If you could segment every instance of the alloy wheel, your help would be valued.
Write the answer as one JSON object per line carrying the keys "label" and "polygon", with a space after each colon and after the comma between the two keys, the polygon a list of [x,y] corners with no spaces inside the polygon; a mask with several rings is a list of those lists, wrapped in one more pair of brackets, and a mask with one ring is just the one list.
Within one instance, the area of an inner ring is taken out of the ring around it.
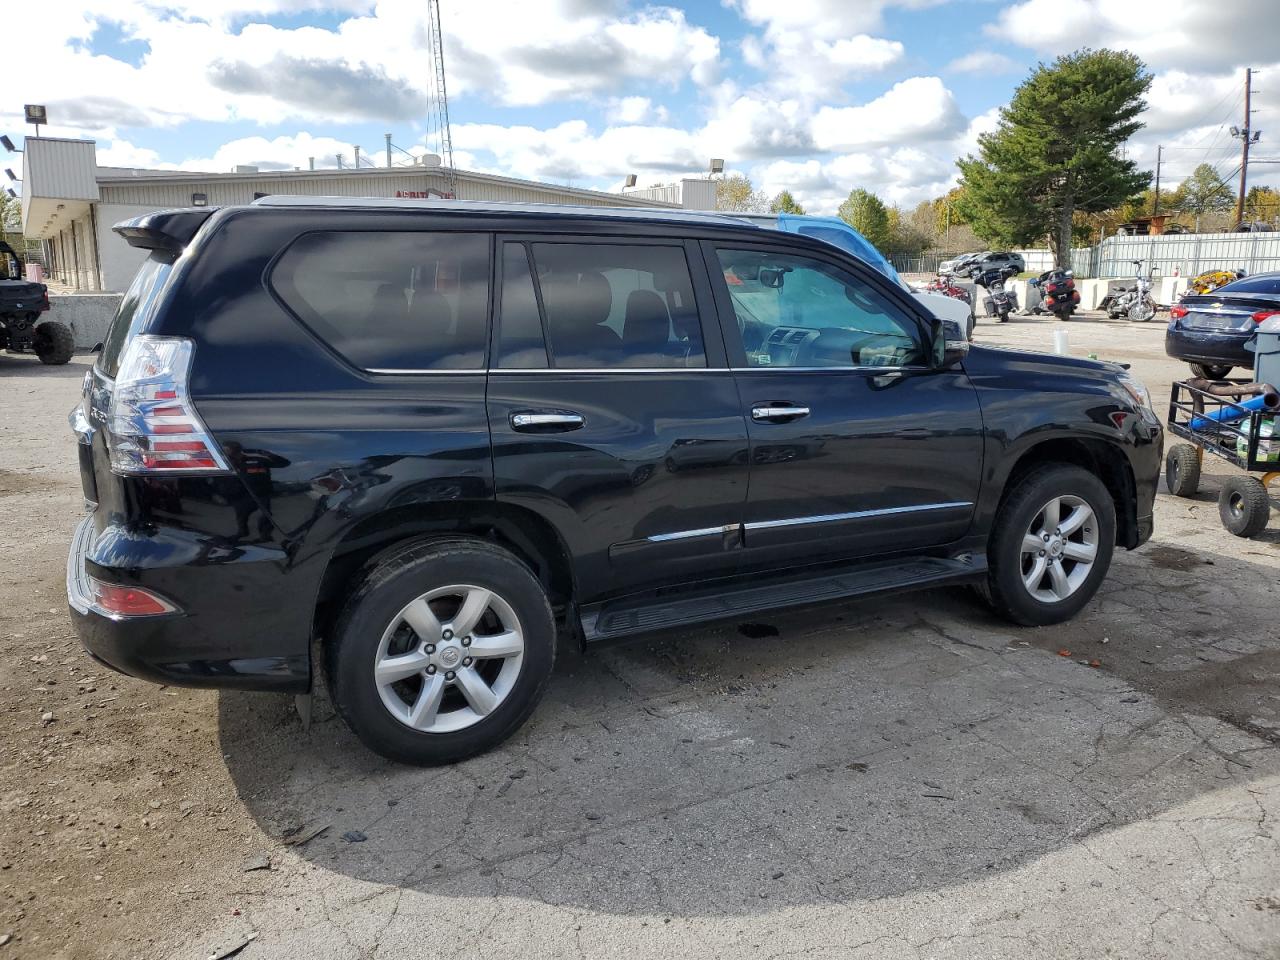
{"label": "alloy wheel", "polygon": [[446,733],[464,729],[481,721],[501,705],[510,694],[519,675],[526,648],[522,627],[511,605],[498,594],[486,588],[473,585],[447,585],[421,595],[402,608],[385,629],[375,657],[374,677],[383,705],[402,724],[425,733]]}
{"label": "alloy wheel", "polygon": [[1044,603],[1054,603],[1067,599],[1079,589],[1089,576],[1098,553],[1098,524],[1093,510],[1085,500],[1075,496],[1066,495],[1054,498],[1044,505],[1032,520],[1023,538],[1020,554],[1020,568],[1024,587],[1033,598]]}

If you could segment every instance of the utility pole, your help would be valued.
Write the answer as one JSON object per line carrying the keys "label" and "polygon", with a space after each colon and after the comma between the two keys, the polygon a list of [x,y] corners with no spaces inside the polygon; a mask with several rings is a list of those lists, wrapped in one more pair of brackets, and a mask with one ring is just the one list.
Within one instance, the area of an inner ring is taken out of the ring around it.
{"label": "utility pole", "polygon": [[[1237,132],[1242,143],[1242,154],[1238,195],[1235,216],[1235,224],[1237,228],[1243,221],[1245,197],[1250,146],[1258,137],[1251,132],[1251,69],[1246,67],[1243,128]],[[1236,135],[1237,131],[1233,127],[1232,134]]]}
{"label": "utility pole", "polygon": [[1153,209],[1153,219],[1159,215],[1160,211],[1160,188],[1162,157],[1162,145],[1158,145],[1157,152],[1157,161],[1155,171],[1155,191]]}

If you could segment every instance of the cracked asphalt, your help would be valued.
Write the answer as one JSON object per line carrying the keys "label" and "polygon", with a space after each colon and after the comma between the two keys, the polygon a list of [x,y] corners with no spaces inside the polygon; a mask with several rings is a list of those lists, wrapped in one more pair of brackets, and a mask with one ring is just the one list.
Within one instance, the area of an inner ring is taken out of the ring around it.
{"label": "cracked asphalt", "polygon": [[[82,802],[112,809],[161,797],[128,849],[109,847],[89,877],[38,887],[0,922],[23,933],[0,956],[210,957],[245,942],[237,958],[759,957],[866,958],[1280,958],[1280,630],[1276,629],[1280,526],[1249,542],[1230,537],[1217,522],[1216,483],[1233,468],[1209,466],[1200,496],[1187,501],[1160,494],[1154,542],[1118,556],[1098,599],[1073,623],[1034,631],[1005,626],[968,591],[941,591],[793,611],[561,657],[550,691],[530,723],[502,748],[453,768],[402,768],[368,754],[321,700],[308,733],[285,698],[154,690],[118,677],[119,691],[148,705],[133,725],[115,720],[110,749],[139,755],[137,775],[85,788]],[[1131,361],[1161,405],[1181,367],[1163,357],[1163,326],[1082,320],[1070,324],[1073,352]],[[978,340],[1046,348],[1053,323],[1030,320],[978,327]],[[72,375],[38,378],[61,418],[75,392]],[[0,848],[21,870],[68,872]],[[75,506],[56,495],[47,509],[71,527]],[[271,868],[244,871],[245,856],[265,851]],[[5,542],[6,551],[29,549],[42,573],[46,550]],[[5,811],[17,811],[14,789],[0,787]],[[85,934],[59,941],[54,920]],[[169,815],[185,794],[195,814]],[[26,834],[11,849],[38,850]]]}

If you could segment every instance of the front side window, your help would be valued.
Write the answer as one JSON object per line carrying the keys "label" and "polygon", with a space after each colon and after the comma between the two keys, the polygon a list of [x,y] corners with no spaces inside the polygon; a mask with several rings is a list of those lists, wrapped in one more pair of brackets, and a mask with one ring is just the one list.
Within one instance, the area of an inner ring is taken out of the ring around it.
{"label": "front side window", "polygon": [[369,370],[480,370],[484,364],[489,273],[489,238],[485,234],[414,232],[322,232],[304,235],[289,248],[272,272],[271,285],[283,301],[312,331],[355,366]]}
{"label": "front side window", "polygon": [[707,366],[688,264],[683,247],[655,245],[538,243],[530,244],[545,312],[550,357],[555,368],[660,368],[703,367]]}
{"label": "front side window", "polygon": [[917,325],[896,303],[875,288],[840,269],[803,256],[760,250],[718,249],[718,257],[750,367],[893,367],[923,365],[929,361]]}

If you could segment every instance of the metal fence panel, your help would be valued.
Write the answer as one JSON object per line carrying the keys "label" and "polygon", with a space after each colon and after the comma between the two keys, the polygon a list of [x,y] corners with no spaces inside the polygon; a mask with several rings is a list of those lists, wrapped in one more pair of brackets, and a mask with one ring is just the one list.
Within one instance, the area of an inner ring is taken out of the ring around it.
{"label": "metal fence panel", "polygon": [[1176,272],[1183,276],[1193,276],[1209,270],[1242,268],[1249,274],[1280,270],[1280,233],[1233,233],[1118,237],[1105,238],[1098,251],[1097,275],[1102,278],[1131,277],[1137,271],[1133,260],[1144,260],[1143,271],[1153,271],[1159,275],[1170,276]]}

